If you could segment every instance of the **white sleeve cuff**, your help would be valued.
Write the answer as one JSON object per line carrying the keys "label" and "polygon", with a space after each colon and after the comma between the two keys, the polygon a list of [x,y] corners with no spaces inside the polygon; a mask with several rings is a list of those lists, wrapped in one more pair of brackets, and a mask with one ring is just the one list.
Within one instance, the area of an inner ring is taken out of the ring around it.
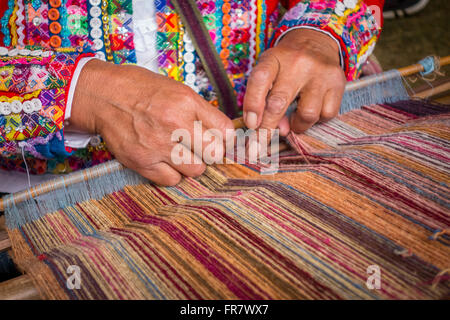
{"label": "white sleeve cuff", "polygon": [[[71,115],[72,104],[75,91],[78,80],[81,72],[83,68],[91,59],[95,59],[95,57],[87,57],[79,60],[79,61],[72,77],[69,89],[68,96],[66,104],[65,116],[65,120],[69,119]],[[69,147],[77,149],[86,147],[94,136],[94,135],[78,132],[70,131],[70,129],[65,129],[64,133],[65,145]]]}
{"label": "white sleeve cuff", "polygon": [[69,119],[71,115],[72,104],[75,91],[78,80],[79,77],[83,68],[86,64],[88,62],[93,59],[97,59],[94,57],[87,57],[85,58],[81,58],[78,62],[77,66],[72,77],[71,84],[70,82],[69,92],[67,97],[65,113],[65,120]]}
{"label": "white sleeve cuff", "polygon": [[340,43],[332,34],[327,31],[323,30],[322,29],[310,26],[297,26],[290,28],[283,32],[276,40],[274,44],[275,47],[281,39],[285,35],[290,31],[297,29],[308,29],[318,31],[323,33],[327,35],[333,39],[337,44],[339,49],[340,63],[341,67],[344,68],[344,61],[343,57]]}

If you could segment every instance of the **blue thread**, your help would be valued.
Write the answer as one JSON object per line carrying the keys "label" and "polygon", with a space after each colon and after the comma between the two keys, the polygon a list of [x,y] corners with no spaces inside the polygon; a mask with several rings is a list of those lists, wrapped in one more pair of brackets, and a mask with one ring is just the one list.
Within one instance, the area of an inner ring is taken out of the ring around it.
{"label": "blue thread", "polygon": [[32,0],[32,6],[36,12],[40,7],[41,5],[41,0]]}
{"label": "blue thread", "polygon": [[60,33],[62,41],[61,47],[71,47],[70,35],[70,31],[68,27],[68,14],[66,4],[67,6],[67,0],[63,0],[61,6],[59,7],[60,17],[59,21],[62,27],[62,29]]}
{"label": "blue thread", "polygon": [[429,56],[419,61],[418,64],[422,65],[424,69],[424,70],[420,72],[421,77],[422,76],[427,75],[435,71],[435,60],[433,56]]}
{"label": "blue thread", "polygon": [[4,35],[4,44],[6,47],[11,46],[11,38],[10,31],[8,27],[9,20],[13,12],[14,6],[14,0],[9,0],[8,3],[8,8],[3,16],[0,21],[1,21],[1,31]]}

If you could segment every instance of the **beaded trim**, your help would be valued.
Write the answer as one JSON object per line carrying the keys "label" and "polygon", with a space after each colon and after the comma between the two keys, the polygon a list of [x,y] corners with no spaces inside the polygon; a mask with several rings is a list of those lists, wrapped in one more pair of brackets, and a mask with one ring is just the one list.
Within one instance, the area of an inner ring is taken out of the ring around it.
{"label": "beaded trim", "polygon": [[14,100],[10,102],[0,102],[0,115],[10,115],[11,113],[16,114],[20,114],[22,111],[28,114],[31,114],[35,112],[39,112],[42,106],[42,104],[40,100],[36,98],[35,98],[31,100],[27,100],[22,102],[18,100]]}
{"label": "beaded trim", "polygon": [[[104,61],[106,60],[106,47],[111,52],[110,48],[109,37],[104,35],[104,31],[102,30],[108,29],[108,24],[107,7],[102,4],[100,0],[89,0],[88,8],[89,16],[90,16],[89,23],[89,34],[90,38],[93,42],[93,47],[96,57]],[[109,39],[107,44],[106,39]],[[112,60],[112,54],[111,57]]]}

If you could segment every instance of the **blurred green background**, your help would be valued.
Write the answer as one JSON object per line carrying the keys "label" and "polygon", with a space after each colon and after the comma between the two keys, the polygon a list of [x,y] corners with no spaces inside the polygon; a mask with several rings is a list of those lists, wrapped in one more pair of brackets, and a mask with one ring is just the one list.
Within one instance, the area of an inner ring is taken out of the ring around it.
{"label": "blurred green background", "polygon": [[374,53],[382,65],[385,70],[407,66],[415,63],[426,56],[431,55],[445,56],[450,55],[450,0],[431,0],[425,9],[414,15],[408,17],[389,20],[384,20],[384,27],[381,36]]}

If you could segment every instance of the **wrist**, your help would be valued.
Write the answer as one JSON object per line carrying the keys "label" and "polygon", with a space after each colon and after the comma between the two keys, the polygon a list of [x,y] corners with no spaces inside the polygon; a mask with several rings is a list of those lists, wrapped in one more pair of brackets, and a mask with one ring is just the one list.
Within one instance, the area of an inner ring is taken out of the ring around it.
{"label": "wrist", "polygon": [[107,121],[110,113],[108,110],[116,104],[122,104],[123,96],[121,88],[124,86],[123,81],[120,77],[120,66],[116,65],[96,59],[91,59],[83,68],[80,74],[73,98],[71,115],[70,120],[70,129],[93,134],[100,134],[102,122]]}
{"label": "wrist", "polygon": [[315,52],[315,51],[327,55],[329,62],[331,63],[340,65],[341,56],[340,47],[337,41],[331,36],[318,30],[314,30],[309,28],[297,28],[286,33],[278,42],[278,46],[288,47],[297,50],[305,50]]}

